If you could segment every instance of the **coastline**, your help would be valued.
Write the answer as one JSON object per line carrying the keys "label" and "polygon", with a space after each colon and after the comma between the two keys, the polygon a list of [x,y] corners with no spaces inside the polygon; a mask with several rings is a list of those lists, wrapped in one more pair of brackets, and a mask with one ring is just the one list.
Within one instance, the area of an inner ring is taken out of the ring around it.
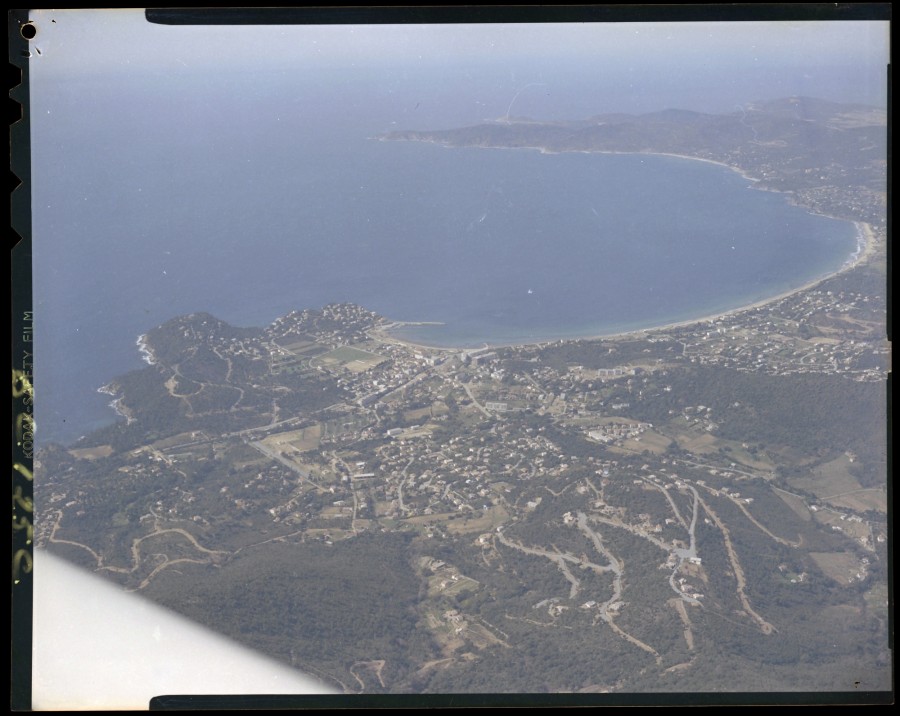
{"label": "coastline", "polygon": [[149,365],[155,365],[157,361],[155,354],[150,346],[148,342],[147,334],[140,334],[136,340],[136,344],[138,347],[143,360]]}
{"label": "coastline", "polygon": [[[379,141],[410,141],[434,145],[449,149],[484,149],[537,151],[541,154],[550,155],[575,154],[602,155],[632,155],[661,156],[702,162],[726,168],[739,174],[742,178],[755,184],[761,183],[762,179],[750,175],[747,170],[721,161],[708,158],[670,152],[640,150],[636,151],[604,150],[577,149],[567,150],[554,150],[544,146],[511,146],[507,147],[488,145],[455,145],[442,141],[431,139],[393,139],[379,138]],[[755,186],[756,189],[791,195],[793,193],[780,190]],[[827,217],[843,220],[838,217]]]}
{"label": "coastline", "polygon": [[[538,347],[575,341],[619,340],[644,336],[651,334],[715,321],[758,309],[811,289],[826,280],[869,262],[876,253],[878,243],[872,225],[858,221],[853,223],[857,231],[857,248],[839,269],[812,279],[797,287],[736,307],[693,318],[671,321],[656,325],[605,333],[594,333],[536,340],[482,343],[478,346],[444,346],[398,337],[390,331],[407,326],[437,326],[446,324],[438,321],[400,321],[382,317],[382,322],[367,332],[373,340],[401,346],[413,350],[421,350],[446,354],[458,354],[466,351],[515,347]],[[114,380],[96,389],[100,393],[114,397],[107,405],[129,425],[136,420],[118,392],[118,386]],[[135,340],[143,359],[149,365],[155,365],[158,361],[145,333]]]}
{"label": "coastline", "polygon": [[124,404],[122,396],[118,394],[118,386],[115,382],[111,382],[102,386],[97,389],[97,393],[113,396],[113,399],[107,405],[119,416],[125,418],[127,424],[131,424],[135,420],[129,408]]}
{"label": "coastline", "polygon": [[[485,344],[489,348],[503,348],[519,346],[545,346],[553,343],[582,340],[586,341],[635,337],[651,333],[686,327],[697,324],[714,322],[723,318],[758,309],[813,288],[824,281],[848,271],[869,261],[875,253],[875,234],[870,224],[858,221],[853,223],[857,230],[857,249],[839,269],[810,280],[799,286],[765,298],[734,308],[695,318],[674,321],[654,326],[610,333],[584,335],[533,341],[515,341],[506,343],[502,342]],[[427,324],[429,322],[408,322],[390,321],[386,319],[387,324],[376,328],[372,332],[375,338],[414,349],[422,349],[452,353],[464,352],[473,348],[440,346],[397,337],[390,333],[391,329],[403,325]]]}
{"label": "coastline", "polygon": [[717,160],[692,155],[669,152],[642,150],[633,151],[576,149],[568,150],[554,150],[541,146],[523,146],[463,145],[458,146],[446,142],[433,139],[393,139],[379,138],[379,141],[408,141],[434,145],[449,149],[478,149],[521,150],[536,151],[541,154],[550,155],[575,154],[602,155],[662,156],[707,163],[731,170],[747,181],[751,182],[751,188],[762,191],[785,195],[791,205],[806,209],[811,215],[853,223],[862,223],[851,219],[815,211],[813,207],[796,201],[796,194],[792,191],[758,185],[764,180],[753,176],[746,170],[740,167]]}
{"label": "coastline", "polygon": [[[867,262],[875,252],[875,235],[871,225],[861,221],[852,221],[857,231],[857,249],[837,270],[813,279],[799,286],[751,303],[705,316],[670,322],[654,326],[611,333],[576,336],[535,341],[486,343],[491,349],[517,346],[541,346],[564,341],[615,339],[684,327],[696,324],[713,322],[719,319],[766,306],[798,293],[809,290],[822,282]],[[535,150],[542,154],[554,155],[568,153],[664,156],[713,164],[733,171],[754,185],[762,181],[741,168],[713,159],[669,152],[600,150],[566,150],[556,151],[540,146],[505,147],[501,146],[458,146],[432,139],[404,140],[399,141],[414,141],[433,144],[449,149],[462,148],[507,150],[512,149]],[[439,346],[398,337],[390,333],[391,329],[405,325],[422,325],[430,322],[407,322],[386,320],[388,325],[377,327],[373,332],[377,338],[415,349],[424,349],[455,353],[473,349],[464,347]],[[805,208],[812,215],[842,221],[850,220],[816,212],[812,208],[792,201],[795,206]],[[754,189],[784,194],[791,200],[794,196],[793,192],[757,186],[750,186]],[[398,141],[384,138],[378,138],[382,141]]]}
{"label": "coastline", "polygon": [[[642,151],[627,152],[612,150],[577,150],[576,153],[591,154],[622,155],[636,155],[661,156],[702,162],[722,167],[733,171],[746,180],[756,184],[762,181],[760,178],[754,177],[739,167],[716,160],[707,158],[668,152]],[[536,147],[543,154],[561,154],[567,152],[560,152],[548,150],[542,147]],[[759,187],[752,187],[760,190],[781,193],[790,194],[790,192],[783,192],[779,190]]]}

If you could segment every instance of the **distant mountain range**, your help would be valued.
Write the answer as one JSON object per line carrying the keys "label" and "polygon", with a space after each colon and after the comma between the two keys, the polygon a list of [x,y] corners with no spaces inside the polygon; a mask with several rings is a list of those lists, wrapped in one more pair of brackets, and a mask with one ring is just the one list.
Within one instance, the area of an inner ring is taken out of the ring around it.
{"label": "distant mountain range", "polygon": [[395,131],[380,135],[378,139],[430,142],[452,147],[535,148],[547,152],[599,152],[668,153],[715,161],[739,169],[763,188],[794,193],[796,201],[821,213],[874,223],[882,222],[886,203],[887,112],[883,109],[803,97],[793,97],[753,103],[728,114],[709,114],[673,108],[641,115],[615,113],[601,114],[582,120],[545,122],[527,118],[507,117],[464,128],[430,131]]}

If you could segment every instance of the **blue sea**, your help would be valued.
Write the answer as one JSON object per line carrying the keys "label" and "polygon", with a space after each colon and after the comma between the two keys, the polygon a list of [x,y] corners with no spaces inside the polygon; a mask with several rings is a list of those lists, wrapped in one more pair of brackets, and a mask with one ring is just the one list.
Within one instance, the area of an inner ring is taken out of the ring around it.
{"label": "blue sea", "polygon": [[[444,326],[409,329],[405,335],[434,345],[456,346],[523,342],[616,332],[708,315],[782,292],[839,268],[857,248],[854,225],[813,215],[775,193],[753,190],[748,180],[721,166],[669,157],[634,155],[542,154],[533,150],[449,149],[427,144],[377,141],[375,135],[394,129],[430,129],[468,125],[503,115],[516,91],[540,73],[519,68],[519,75],[476,68],[321,72],[314,75],[107,75],[75,82],[45,82],[33,96],[35,373],[38,440],[70,442],[116,418],[97,388],[123,372],[144,366],[134,340],[149,329],[177,315],[205,310],[235,325],[263,325],[291,310],[352,301],[398,321],[441,321]],[[729,112],[737,103],[787,95],[798,89],[764,77],[738,88],[727,74],[676,88],[661,82],[651,92],[562,70],[520,95],[513,113],[545,119],[577,118],[610,111],[643,112],[672,107]]]}

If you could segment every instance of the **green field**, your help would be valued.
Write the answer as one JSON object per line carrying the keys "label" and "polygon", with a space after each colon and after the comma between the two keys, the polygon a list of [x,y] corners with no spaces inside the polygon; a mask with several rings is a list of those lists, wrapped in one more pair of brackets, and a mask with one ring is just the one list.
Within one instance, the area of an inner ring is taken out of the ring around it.
{"label": "green field", "polygon": [[[727,456],[729,460],[755,470],[769,472],[774,469],[774,463],[763,451],[757,451],[754,455],[738,441],[721,438],[695,426],[680,427],[672,434],[679,447],[695,454],[701,455],[721,452]],[[672,421],[676,426],[679,421]]]}
{"label": "green field", "polygon": [[405,523],[412,525],[425,525],[434,524],[440,522],[448,521],[451,517],[459,514],[456,512],[449,512],[447,513],[438,513],[430,515],[423,515],[412,517],[402,520]]}
{"label": "green field", "polygon": [[831,505],[861,511],[872,509],[886,512],[886,492],[880,488],[864,488],[849,470],[852,461],[846,454],[836,459],[815,468],[809,473],[801,477],[791,479],[790,482],[794,487],[810,492]]}
{"label": "green field", "polygon": [[288,445],[301,452],[312,450],[318,448],[322,432],[321,425],[317,424],[299,430],[289,431],[275,434],[268,437],[264,440],[266,444],[276,449],[281,450]]}
{"label": "green field", "polygon": [[637,451],[648,450],[655,454],[663,454],[672,443],[672,440],[652,430],[647,430],[638,437],[628,439],[623,442],[623,446],[628,450]]}
{"label": "green field", "polygon": [[316,362],[327,369],[338,367],[354,372],[364,372],[386,361],[386,358],[376,354],[350,346],[342,346],[317,357]]}
{"label": "green field", "polygon": [[271,363],[271,370],[272,374],[314,372],[314,368],[310,365],[312,360],[321,355],[329,352],[330,348],[314,341],[307,337],[290,337],[283,339],[284,343],[278,343],[288,353],[274,356]]}
{"label": "green field", "polygon": [[504,524],[508,521],[509,515],[505,509],[499,505],[493,507],[479,517],[472,517],[448,521],[446,527],[448,532],[455,534],[460,534],[476,532],[481,533],[493,530],[496,526]]}
{"label": "green field", "polygon": [[860,512],[864,512],[870,510],[875,510],[884,513],[887,511],[887,499],[886,490],[882,488],[867,488],[849,493],[829,497],[827,501],[831,504],[837,507],[841,507]]}

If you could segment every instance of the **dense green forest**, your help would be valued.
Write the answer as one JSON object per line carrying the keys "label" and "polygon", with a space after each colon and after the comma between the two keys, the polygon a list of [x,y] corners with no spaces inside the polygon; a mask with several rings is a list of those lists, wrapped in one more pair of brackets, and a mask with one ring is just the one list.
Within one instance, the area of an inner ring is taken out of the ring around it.
{"label": "dense green forest", "polygon": [[265,550],[249,549],[220,567],[204,567],[203,579],[192,578],[191,569],[183,576],[170,572],[158,579],[145,591],[150,598],[229,636],[315,675],[322,674],[351,686],[356,683],[349,671],[356,661],[385,660],[386,676],[404,673],[415,663],[427,660],[434,648],[429,639],[415,629],[419,583],[405,557],[409,536],[399,533],[388,535],[365,534],[349,542],[334,543],[270,544]]}

